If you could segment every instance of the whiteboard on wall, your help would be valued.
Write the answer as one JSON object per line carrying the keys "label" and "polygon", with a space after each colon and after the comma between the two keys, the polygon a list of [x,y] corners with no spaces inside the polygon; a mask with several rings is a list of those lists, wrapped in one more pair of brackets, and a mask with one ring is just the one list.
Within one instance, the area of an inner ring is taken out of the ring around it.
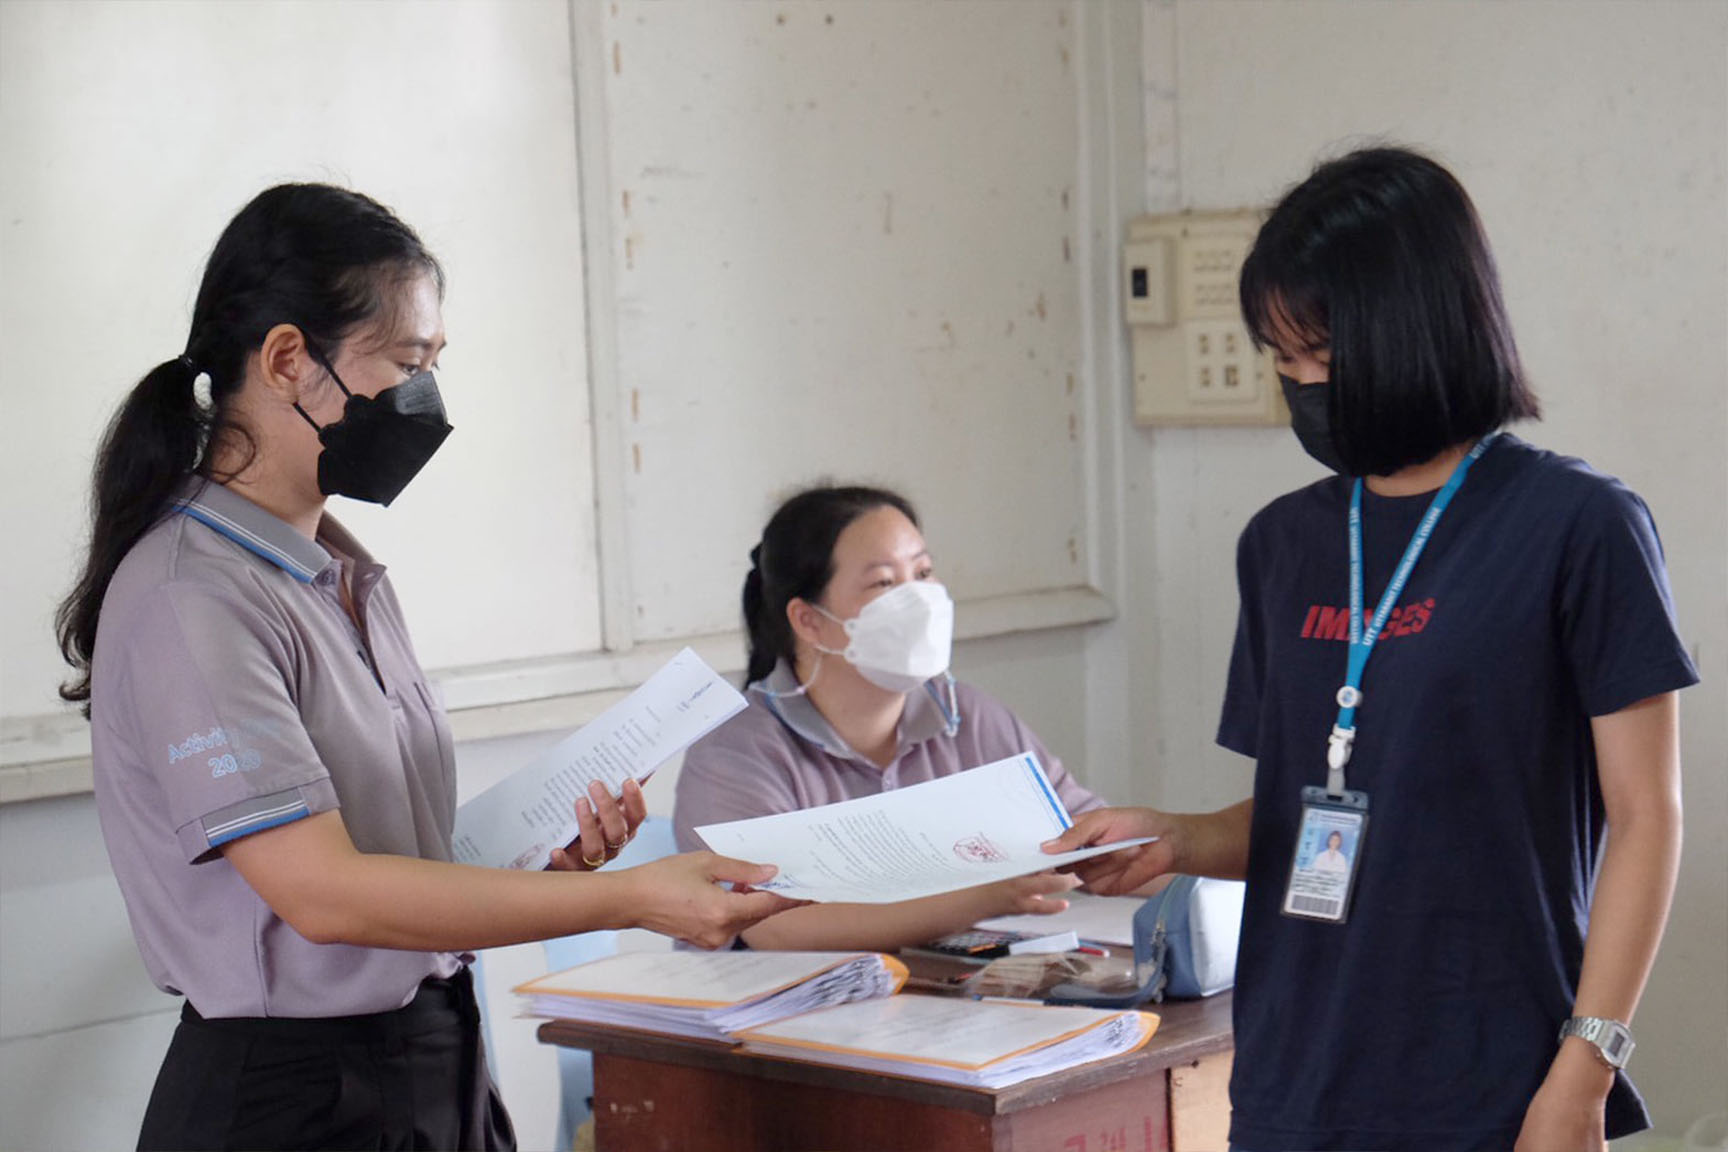
{"label": "whiteboard on wall", "polygon": [[1064,3],[715,5],[698,2],[609,5],[605,21],[612,253],[631,527],[628,562],[636,638],[650,640],[737,627],[739,587],[764,520],[782,491],[822,476],[900,486],[921,508],[940,576],[966,601],[1085,585],[1081,279],[1079,106],[1073,11]]}
{"label": "whiteboard on wall", "polygon": [[93,448],[108,417],[144,371],[182,351],[201,267],[223,224],[260,189],[283,180],[321,180],[357,188],[393,207],[442,259],[450,283],[444,309],[449,344],[438,373],[455,431],[437,457],[389,510],[333,499],[331,509],[390,567],[426,666],[445,667],[597,649],[600,636],[569,11],[564,4],[260,1],[245,4],[5,1],[0,8],[0,468],[9,553],[0,605],[0,711],[9,719],[57,712],[56,686],[67,674],[52,638],[51,615],[79,560]]}

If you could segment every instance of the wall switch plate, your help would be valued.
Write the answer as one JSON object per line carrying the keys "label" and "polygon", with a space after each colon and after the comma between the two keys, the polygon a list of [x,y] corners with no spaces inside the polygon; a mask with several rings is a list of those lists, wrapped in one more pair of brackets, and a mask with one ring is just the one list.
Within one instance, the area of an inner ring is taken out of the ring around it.
{"label": "wall switch plate", "polygon": [[1157,236],[1144,241],[1126,243],[1123,250],[1125,319],[1131,325],[1169,326],[1176,321],[1175,245],[1169,236]]}
{"label": "wall switch plate", "polygon": [[1281,425],[1289,419],[1268,353],[1257,352],[1239,314],[1238,287],[1240,268],[1262,221],[1258,212],[1238,211],[1139,217],[1130,222],[1123,250],[1124,313],[1131,332],[1136,422],[1157,425]]}

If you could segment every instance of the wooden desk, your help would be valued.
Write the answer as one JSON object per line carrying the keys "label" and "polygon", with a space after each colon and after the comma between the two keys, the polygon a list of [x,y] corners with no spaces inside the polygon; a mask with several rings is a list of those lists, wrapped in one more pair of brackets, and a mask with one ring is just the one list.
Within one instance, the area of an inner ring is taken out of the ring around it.
{"label": "wooden desk", "polygon": [[594,1053],[596,1146],[599,1152],[1160,1152],[1224,1148],[1228,1124],[1227,1082],[1231,1056],[1231,999],[1228,993],[1207,1000],[1153,1005],[1162,1022],[1150,1043],[1138,1052],[992,1091],[979,1090],[744,1053],[728,1045],[568,1021],[548,1021],[537,1032],[543,1042],[587,1049]]}

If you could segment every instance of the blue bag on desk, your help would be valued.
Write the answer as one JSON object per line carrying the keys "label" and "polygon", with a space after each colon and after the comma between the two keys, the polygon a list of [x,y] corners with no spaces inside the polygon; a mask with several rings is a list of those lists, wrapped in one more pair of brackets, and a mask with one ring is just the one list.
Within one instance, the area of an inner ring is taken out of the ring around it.
{"label": "blue bag on desk", "polygon": [[1183,875],[1175,877],[1163,891],[1149,898],[1134,915],[1133,929],[1136,978],[1143,988],[1150,988],[1153,1000],[1212,996],[1233,986],[1245,888],[1244,883]]}
{"label": "blue bag on desk", "polygon": [[1135,913],[1132,923],[1134,967],[1128,988],[1106,987],[1078,979],[1057,984],[1042,996],[1047,1003],[1124,1009],[1168,997],[1181,999],[1209,996],[1233,987],[1245,887],[1243,882],[1177,875],[1163,891],[1147,899]]}

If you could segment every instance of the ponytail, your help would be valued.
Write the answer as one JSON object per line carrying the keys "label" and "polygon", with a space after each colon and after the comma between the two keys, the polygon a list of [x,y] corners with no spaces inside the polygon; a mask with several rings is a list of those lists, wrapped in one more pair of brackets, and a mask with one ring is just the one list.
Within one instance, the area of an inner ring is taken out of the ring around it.
{"label": "ponytail", "polygon": [[761,565],[762,546],[758,544],[750,553],[752,566],[745,579],[742,595],[742,612],[749,643],[749,652],[745,681],[746,685],[766,679],[778,661],[780,651],[788,645],[782,635],[788,626],[782,610],[777,621],[766,620]]}
{"label": "ponytail", "polygon": [[893,491],[874,487],[821,485],[801,491],[784,501],[765,526],[760,543],[749,553],[753,565],[745,580],[742,595],[743,617],[749,645],[746,684],[763,681],[782,659],[790,661],[795,655],[794,637],[785,610],[792,599],[819,601],[833,575],[833,549],[842,531],[857,518],[879,507],[894,507],[917,527],[919,518],[909,501]]}
{"label": "ponytail", "polygon": [[63,700],[82,704],[85,716],[89,716],[90,666],[101,604],[112,576],[126,553],[162,515],[172,494],[197,466],[210,420],[193,395],[197,373],[190,359],[184,356],[159,364],[137,384],[108,425],[98,450],[91,504],[93,527],[89,551],[78,581],[56,612],[55,623],[62,655],[78,674],[59,689]]}

